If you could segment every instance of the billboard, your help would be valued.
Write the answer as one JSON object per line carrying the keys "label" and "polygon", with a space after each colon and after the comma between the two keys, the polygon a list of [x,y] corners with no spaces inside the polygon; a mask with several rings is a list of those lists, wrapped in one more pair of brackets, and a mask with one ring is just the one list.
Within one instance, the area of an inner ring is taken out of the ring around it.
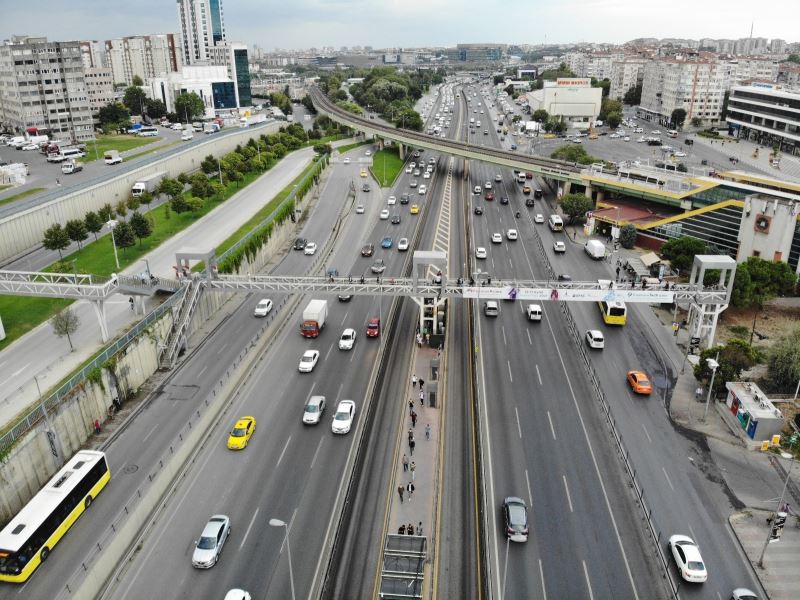
{"label": "billboard", "polygon": [[674,292],[665,290],[647,289],[634,289],[622,290],[558,288],[517,288],[512,286],[490,287],[466,286],[463,290],[463,297],[468,298],[492,300],[507,300],[556,301],[560,300],[597,302],[602,300],[610,301],[657,303],[672,303],[674,299]]}

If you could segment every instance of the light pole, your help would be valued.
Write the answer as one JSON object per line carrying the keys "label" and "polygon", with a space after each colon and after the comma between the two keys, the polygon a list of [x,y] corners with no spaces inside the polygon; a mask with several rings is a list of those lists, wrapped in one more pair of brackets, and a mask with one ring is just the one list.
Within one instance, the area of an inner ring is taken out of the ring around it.
{"label": "light pole", "polygon": [[705,423],[707,415],[715,377],[717,370],[720,366],[718,362],[719,352],[718,352],[715,359],[706,358],[707,366],[712,369],[712,376],[706,400],[706,403],[703,418],[703,420]]}
{"label": "light pole", "polygon": [[110,228],[111,232],[112,241],[112,245],[114,250],[114,254],[117,271],[120,268],[114,234],[114,229],[118,224],[118,220],[110,219],[105,225]]}
{"label": "light pole", "polygon": [[[795,462],[794,458],[794,454],[792,451],[794,443],[797,441],[798,435],[796,433],[791,436],[790,453],[791,459],[782,490],[776,509],[772,516],[772,523],[776,523],[775,522],[781,514],[785,520],[787,512],[783,510],[783,502],[790,475]],[[770,525],[769,532],[760,556],[758,565],[763,569],[766,551],[772,537],[772,525]]]}
{"label": "light pole", "polygon": [[292,564],[290,547],[288,533],[288,527],[287,523],[279,519],[274,518],[269,520],[269,525],[275,527],[284,527],[285,531],[285,540],[287,548],[288,561],[289,565],[291,592],[292,600],[295,600],[295,590],[293,576]]}
{"label": "light pole", "polygon": [[221,164],[219,159],[217,159],[218,167],[218,173],[221,186],[222,185],[224,185],[223,182],[221,170]]}

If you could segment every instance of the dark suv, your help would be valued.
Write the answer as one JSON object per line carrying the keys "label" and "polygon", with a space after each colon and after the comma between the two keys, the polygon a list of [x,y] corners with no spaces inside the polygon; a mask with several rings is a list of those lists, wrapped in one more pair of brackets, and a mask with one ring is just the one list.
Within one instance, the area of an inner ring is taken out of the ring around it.
{"label": "dark suv", "polygon": [[503,502],[502,509],[506,536],[509,540],[517,542],[526,542],[528,538],[528,532],[527,507],[523,500],[517,497],[506,497]]}
{"label": "dark suv", "polygon": [[297,238],[294,243],[293,248],[295,250],[304,250],[306,245],[307,245],[307,240],[304,238]]}

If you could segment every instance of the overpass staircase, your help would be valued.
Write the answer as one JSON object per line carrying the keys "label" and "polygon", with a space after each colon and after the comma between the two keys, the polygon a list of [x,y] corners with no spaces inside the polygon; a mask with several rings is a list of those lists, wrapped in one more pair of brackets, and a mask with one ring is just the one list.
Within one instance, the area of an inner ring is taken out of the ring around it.
{"label": "overpass staircase", "polygon": [[165,343],[164,349],[159,358],[159,370],[169,370],[174,367],[181,350],[186,347],[186,338],[192,318],[199,303],[200,296],[206,284],[198,279],[193,279],[183,286],[185,290],[182,298],[173,310],[175,316],[172,329]]}

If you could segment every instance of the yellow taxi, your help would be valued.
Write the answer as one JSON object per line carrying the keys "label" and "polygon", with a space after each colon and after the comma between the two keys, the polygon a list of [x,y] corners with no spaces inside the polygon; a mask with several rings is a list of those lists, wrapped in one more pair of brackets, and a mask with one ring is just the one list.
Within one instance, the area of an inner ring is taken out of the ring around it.
{"label": "yellow taxi", "polygon": [[410,207],[410,214],[418,214],[420,209],[419,210],[419,206],[416,204],[412,204]]}
{"label": "yellow taxi", "polygon": [[553,139],[557,136],[556,135],[551,133],[547,133],[542,137],[545,139]]}
{"label": "yellow taxi", "polygon": [[360,171],[360,175],[362,178],[366,178],[368,176],[367,171],[364,167]]}
{"label": "yellow taxi", "polygon": [[246,447],[256,428],[256,419],[252,416],[244,416],[237,421],[230,433],[227,444],[228,449],[235,450],[240,450]]}
{"label": "yellow taxi", "polygon": [[651,394],[653,390],[652,385],[647,375],[641,371],[629,371],[627,374],[627,380],[633,392],[637,394],[647,395]]}

